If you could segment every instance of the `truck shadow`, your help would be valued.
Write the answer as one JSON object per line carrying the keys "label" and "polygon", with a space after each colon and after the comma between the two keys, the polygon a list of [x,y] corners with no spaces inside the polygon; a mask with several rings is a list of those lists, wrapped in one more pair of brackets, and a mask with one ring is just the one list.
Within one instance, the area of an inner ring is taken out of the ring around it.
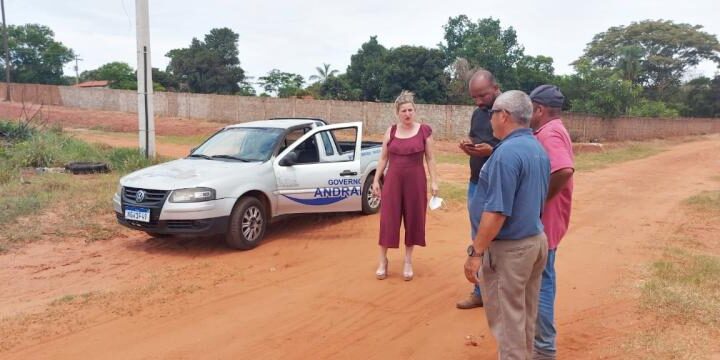
{"label": "truck shadow", "polygon": [[224,236],[190,236],[186,235],[174,236],[152,237],[148,235],[138,235],[139,240],[145,237],[146,241],[138,241],[128,242],[126,246],[129,250],[151,254],[157,254],[187,257],[210,257],[233,253],[249,255],[275,241],[285,239],[301,239],[322,238],[330,236],[337,237],[343,237],[355,232],[342,227],[343,231],[332,229],[341,224],[358,219],[362,219],[366,216],[356,213],[321,213],[319,214],[298,214],[283,216],[274,220],[266,230],[264,238],[258,246],[254,249],[243,251],[230,248],[225,242]]}
{"label": "truck shadow", "polygon": [[[280,217],[269,226],[266,232],[264,243],[270,242],[274,239],[279,239],[289,237],[301,237],[310,236],[319,229],[326,229],[329,227],[341,224],[348,221],[351,221],[365,217],[358,213],[318,213],[316,214],[297,214]],[[341,236],[345,231],[335,233]]]}

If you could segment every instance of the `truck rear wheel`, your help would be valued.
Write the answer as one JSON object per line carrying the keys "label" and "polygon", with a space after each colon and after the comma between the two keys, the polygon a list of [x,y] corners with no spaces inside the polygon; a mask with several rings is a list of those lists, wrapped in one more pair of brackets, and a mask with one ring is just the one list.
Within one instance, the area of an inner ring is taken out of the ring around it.
{"label": "truck rear wheel", "polygon": [[229,228],[226,237],[226,241],[229,246],[236,249],[247,250],[254,248],[263,239],[267,224],[266,210],[261,201],[254,197],[248,196],[240,199],[235,206],[231,214]]}
{"label": "truck rear wheel", "polygon": [[362,212],[365,214],[374,214],[378,212],[380,208],[380,198],[372,190],[372,184],[375,177],[375,173],[372,173],[367,177],[363,186],[362,197]]}

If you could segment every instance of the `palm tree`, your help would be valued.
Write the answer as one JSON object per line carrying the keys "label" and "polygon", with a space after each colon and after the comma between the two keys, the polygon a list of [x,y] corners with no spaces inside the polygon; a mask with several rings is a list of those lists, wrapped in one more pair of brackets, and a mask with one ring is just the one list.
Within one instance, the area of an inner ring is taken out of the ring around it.
{"label": "palm tree", "polygon": [[334,76],[337,72],[338,74],[338,70],[330,70],[331,65],[323,63],[323,67],[316,67],[316,71],[318,72],[318,75],[311,75],[309,78],[310,81],[317,81],[321,83],[324,83],[328,78]]}
{"label": "palm tree", "polygon": [[620,55],[617,63],[617,67],[620,71],[624,80],[628,80],[637,83],[641,82],[640,76],[642,69],[642,59],[644,55],[644,52],[642,48],[638,46],[625,46],[619,50]]}

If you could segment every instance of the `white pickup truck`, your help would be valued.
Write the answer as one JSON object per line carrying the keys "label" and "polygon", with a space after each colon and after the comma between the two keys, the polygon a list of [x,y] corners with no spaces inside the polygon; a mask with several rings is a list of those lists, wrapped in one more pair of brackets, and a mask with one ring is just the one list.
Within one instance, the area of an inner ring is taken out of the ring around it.
{"label": "white pickup truck", "polygon": [[113,202],[118,222],[123,225],[156,236],[170,234],[225,235],[226,241],[232,248],[247,249],[255,247],[263,238],[269,221],[281,215],[299,213],[344,212],[360,211],[369,214],[377,212],[380,206],[380,199],[372,193],[372,185],[381,149],[381,142],[362,142],[362,122],[355,122],[330,125],[319,119],[292,118],[257,121],[228,126],[213,135],[184,158],[138,170],[121,178]]}

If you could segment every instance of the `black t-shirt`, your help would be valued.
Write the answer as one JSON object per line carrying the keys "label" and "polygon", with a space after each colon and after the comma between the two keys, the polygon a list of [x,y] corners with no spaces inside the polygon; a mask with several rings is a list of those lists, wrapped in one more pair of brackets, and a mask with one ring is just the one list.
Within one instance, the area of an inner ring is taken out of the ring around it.
{"label": "black t-shirt", "polygon": [[[494,137],[490,121],[490,116],[489,109],[477,107],[472,115],[470,130],[468,134],[473,144],[486,143],[494,147],[500,141]],[[479,173],[483,165],[487,161],[488,157],[470,157],[469,161],[471,174],[470,178],[470,182],[477,183],[479,179]]]}

